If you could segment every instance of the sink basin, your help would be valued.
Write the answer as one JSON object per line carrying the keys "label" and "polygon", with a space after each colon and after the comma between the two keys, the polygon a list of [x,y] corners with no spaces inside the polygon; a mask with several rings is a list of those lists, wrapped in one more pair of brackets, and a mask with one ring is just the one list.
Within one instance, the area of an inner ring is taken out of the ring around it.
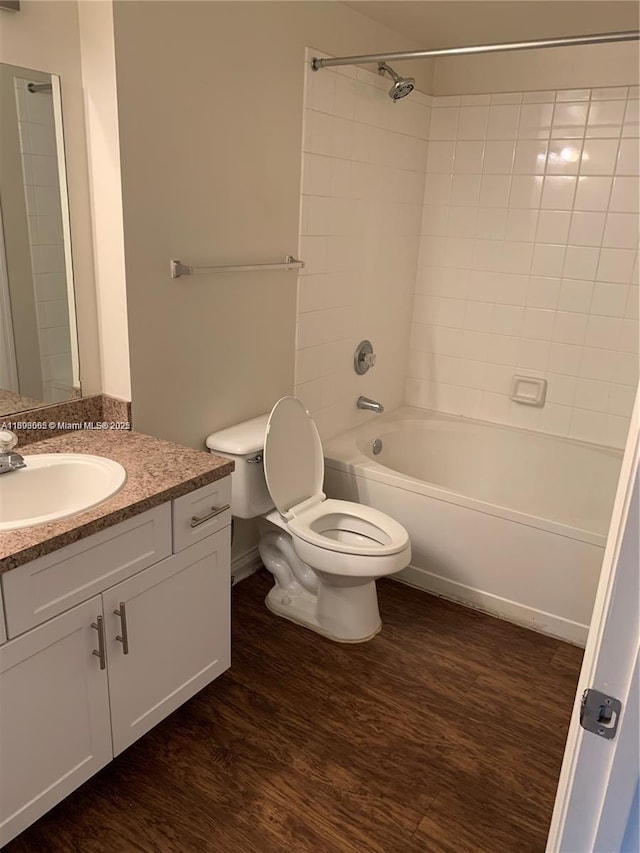
{"label": "sink basin", "polygon": [[104,457],[82,454],[61,453],[57,454],[37,454],[24,456],[27,467],[0,475],[0,532],[39,525],[78,514],[102,503],[118,492],[126,482],[126,472],[122,465]]}

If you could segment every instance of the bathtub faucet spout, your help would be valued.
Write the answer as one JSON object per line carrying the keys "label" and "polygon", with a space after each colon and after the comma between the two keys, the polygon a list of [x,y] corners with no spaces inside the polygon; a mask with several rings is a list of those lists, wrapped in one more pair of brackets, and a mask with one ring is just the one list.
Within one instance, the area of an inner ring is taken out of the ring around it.
{"label": "bathtub faucet spout", "polygon": [[359,396],[356,403],[357,408],[365,410],[372,411],[378,413],[382,413],[384,410],[384,406],[380,403],[363,396]]}

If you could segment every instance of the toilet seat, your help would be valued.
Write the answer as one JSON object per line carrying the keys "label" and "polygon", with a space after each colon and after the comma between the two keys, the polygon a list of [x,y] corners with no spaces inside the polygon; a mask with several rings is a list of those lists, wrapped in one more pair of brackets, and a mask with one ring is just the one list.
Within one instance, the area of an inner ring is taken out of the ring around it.
{"label": "toilet seat", "polygon": [[[384,513],[371,507],[352,502],[328,499],[323,492],[324,461],[321,441],[313,420],[296,397],[283,397],[273,408],[267,424],[264,451],[264,470],[269,491],[278,511],[287,524],[297,552],[305,551],[304,559],[312,566],[336,573],[345,572],[344,562],[349,564],[348,574],[371,571],[370,561],[376,558],[399,558],[387,560],[390,566],[400,561],[410,546],[408,534],[404,527]],[[403,568],[399,566],[384,574]],[[345,560],[337,558],[344,554]]]}
{"label": "toilet seat", "polygon": [[304,509],[298,515],[293,508],[293,516],[288,522],[288,528],[292,534],[308,543],[317,547],[348,554],[378,556],[395,554],[406,548],[409,538],[406,530],[397,522],[385,514],[371,507],[347,501],[328,499]]}

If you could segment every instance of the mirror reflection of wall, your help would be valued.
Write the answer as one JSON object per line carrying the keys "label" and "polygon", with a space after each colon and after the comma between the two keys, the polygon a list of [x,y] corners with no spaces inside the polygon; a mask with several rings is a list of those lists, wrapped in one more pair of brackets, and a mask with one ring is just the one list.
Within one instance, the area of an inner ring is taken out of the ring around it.
{"label": "mirror reflection of wall", "polygon": [[0,63],[0,224],[3,230],[0,245],[0,415],[70,399],[80,395],[80,387],[63,140],[61,106],[58,77]]}

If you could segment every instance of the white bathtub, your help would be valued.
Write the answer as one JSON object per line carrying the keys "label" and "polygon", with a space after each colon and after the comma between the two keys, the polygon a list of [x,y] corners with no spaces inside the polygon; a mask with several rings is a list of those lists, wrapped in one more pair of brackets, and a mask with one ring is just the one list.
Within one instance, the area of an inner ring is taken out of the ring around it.
{"label": "white bathtub", "polygon": [[[549,435],[404,407],[349,431],[325,444],[325,490],[329,496],[370,504],[400,521],[411,535],[413,563],[396,577],[401,580],[571,642],[585,644],[622,457],[621,451]],[[372,447],[375,438],[382,441],[382,451],[375,456]]]}

